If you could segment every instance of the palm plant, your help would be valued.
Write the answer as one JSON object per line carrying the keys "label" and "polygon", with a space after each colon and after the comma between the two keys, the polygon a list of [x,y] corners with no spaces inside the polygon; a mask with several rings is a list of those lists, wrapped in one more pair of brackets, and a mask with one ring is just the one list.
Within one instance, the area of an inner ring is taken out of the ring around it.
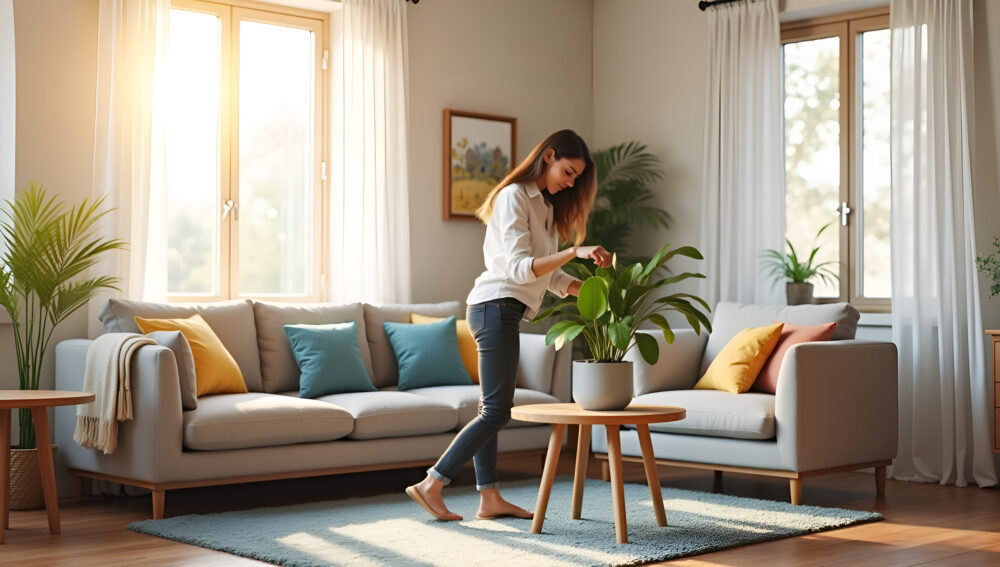
{"label": "palm plant", "polygon": [[[815,245],[806,259],[801,259],[790,241],[786,238],[788,254],[772,249],[766,249],[763,253],[763,268],[773,279],[772,286],[783,279],[793,283],[807,283],[814,278],[818,277],[825,283],[831,285],[840,278],[831,266],[838,265],[837,261],[828,261],[813,264],[821,246]],[[828,223],[821,227],[814,238],[814,244],[822,234],[832,223]]]}
{"label": "palm plant", "polygon": [[[102,288],[115,288],[120,278],[106,276],[84,279],[78,277],[96,264],[103,253],[125,247],[124,241],[98,236],[96,223],[108,210],[100,211],[104,198],[91,203],[85,200],[77,206],[67,209],[63,201],[48,197],[44,187],[32,182],[29,189],[6,201],[0,224],[0,237],[5,248],[0,265],[0,306],[6,309],[12,319],[20,390],[38,390],[40,381],[42,362],[54,328],[86,303]],[[19,444],[22,449],[36,448],[35,434],[30,412],[22,409],[19,413]]]}
{"label": "palm plant", "polygon": [[554,316],[563,319],[552,326],[546,336],[546,344],[555,344],[557,349],[582,334],[595,362],[620,362],[631,347],[636,345],[645,361],[653,365],[659,357],[658,342],[649,335],[636,332],[647,321],[661,329],[667,342],[673,343],[674,334],[668,321],[662,313],[670,310],[682,313],[694,330],[700,334],[702,328],[711,331],[711,325],[706,314],[710,309],[707,303],[699,297],[684,292],[657,297],[655,292],[665,286],[690,278],[704,278],[703,274],[686,272],[669,277],[653,280],[654,274],[672,258],[679,255],[699,260],[703,258],[697,249],[687,246],[670,249],[669,245],[664,245],[647,264],[635,263],[623,269],[617,269],[617,257],[610,268],[597,268],[592,273],[585,264],[577,267],[586,277],[577,298],[566,298],[536,317],[535,322]]}
{"label": "palm plant", "polygon": [[648,261],[649,257],[631,256],[627,253],[629,237],[637,226],[645,225],[651,228],[668,228],[671,218],[668,212],[651,204],[655,195],[648,185],[661,179],[663,174],[658,165],[659,158],[648,151],[645,145],[635,141],[631,141],[593,152],[598,186],[597,198],[588,221],[586,245],[600,245],[619,254],[623,262]]}

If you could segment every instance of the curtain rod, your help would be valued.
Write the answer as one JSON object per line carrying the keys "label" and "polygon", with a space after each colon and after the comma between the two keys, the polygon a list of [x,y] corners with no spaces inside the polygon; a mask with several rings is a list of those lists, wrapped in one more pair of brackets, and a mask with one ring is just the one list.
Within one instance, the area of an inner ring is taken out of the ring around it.
{"label": "curtain rod", "polygon": [[698,6],[701,11],[705,11],[707,8],[718,5],[734,2],[740,0],[702,0],[698,2]]}

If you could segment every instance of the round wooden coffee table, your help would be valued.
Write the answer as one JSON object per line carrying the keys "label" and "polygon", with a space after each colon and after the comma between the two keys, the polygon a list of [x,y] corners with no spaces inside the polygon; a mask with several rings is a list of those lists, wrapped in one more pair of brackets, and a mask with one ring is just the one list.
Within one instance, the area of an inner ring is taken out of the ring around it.
{"label": "round wooden coffee table", "polygon": [[56,486],[47,408],[54,406],[76,405],[93,401],[96,397],[93,393],[70,391],[32,390],[0,390],[0,544],[4,544],[4,536],[9,523],[8,501],[10,486],[10,457],[11,409],[31,409],[38,451],[39,466],[50,534],[57,534],[61,532],[58,514]]}
{"label": "round wooden coffee table", "polygon": [[574,424],[579,426],[571,516],[574,520],[580,518],[583,493],[590,450],[591,425],[605,425],[607,432],[616,536],[618,543],[628,543],[624,500],[621,451],[619,429],[620,425],[636,425],[646,476],[658,525],[667,526],[660,486],[649,431],[649,424],[682,420],[687,412],[682,408],[664,406],[633,404],[620,411],[592,411],[584,410],[574,403],[548,403],[513,407],[511,411],[513,419],[530,422],[547,423],[553,425],[531,529],[532,533],[540,533],[542,528],[564,436],[567,425]]}

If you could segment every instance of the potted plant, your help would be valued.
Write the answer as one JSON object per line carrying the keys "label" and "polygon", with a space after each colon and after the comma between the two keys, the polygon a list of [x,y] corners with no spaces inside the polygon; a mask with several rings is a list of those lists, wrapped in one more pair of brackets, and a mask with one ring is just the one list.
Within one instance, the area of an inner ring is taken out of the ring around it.
{"label": "potted plant", "polygon": [[[786,238],[788,254],[772,249],[766,249],[763,253],[763,269],[769,273],[773,279],[772,286],[782,279],[786,280],[786,301],[788,305],[808,304],[813,302],[813,294],[814,284],[809,281],[817,277],[827,284],[832,284],[840,278],[831,266],[838,265],[836,261],[813,263],[820,248],[819,244],[814,246],[807,258],[801,259],[790,241]],[[831,224],[828,223],[819,229],[814,238],[814,245],[820,236]]]}
{"label": "potted plant", "polygon": [[991,254],[986,255],[978,254],[976,260],[977,270],[981,273],[991,278],[991,284],[989,290],[989,297],[992,298],[1000,293],[1000,238],[994,236],[993,241],[993,245],[995,249]]}
{"label": "potted plant", "polygon": [[573,399],[585,410],[616,410],[626,408],[633,396],[632,363],[622,359],[633,346],[637,346],[644,360],[652,365],[659,359],[659,343],[651,336],[637,332],[643,324],[649,322],[661,329],[668,344],[673,342],[674,334],[663,312],[677,311],[683,314],[694,330],[700,334],[702,327],[710,331],[711,325],[706,314],[710,309],[705,301],[691,294],[677,293],[660,297],[654,293],[665,286],[690,278],[704,278],[702,274],[686,272],[653,280],[654,275],[673,257],[679,255],[700,260],[704,258],[697,249],[687,246],[672,249],[666,244],[646,264],[636,263],[618,270],[616,256],[608,269],[597,267],[592,273],[587,266],[577,265],[578,272],[586,276],[577,298],[567,298],[540,314],[535,322],[557,315],[563,319],[552,326],[546,335],[546,344],[554,344],[558,349],[582,334],[594,358],[574,361],[573,374]]}
{"label": "potted plant", "polygon": [[[43,361],[54,328],[86,303],[102,288],[113,288],[120,279],[111,277],[81,278],[105,252],[125,247],[124,241],[98,236],[96,222],[109,211],[99,211],[104,198],[92,203],[85,200],[77,206],[67,209],[63,201],[48,196],[44,187],[32,182],[29,189],[6,201],[0,223],[0,237],[5,250],[0,260],[0,306],[7,310],[12,322],[20,390],[35,390],[39,388]],[[22,409],[19,413],[19,440],[17,449],[11,452],[11,475],[24,481],[11,484],[10,509],[38,509],[44,504],[40,484],[34,488],[24,482],[39,481],[39,475],[29,473],[38,467],[35,433],[30,411]]]}

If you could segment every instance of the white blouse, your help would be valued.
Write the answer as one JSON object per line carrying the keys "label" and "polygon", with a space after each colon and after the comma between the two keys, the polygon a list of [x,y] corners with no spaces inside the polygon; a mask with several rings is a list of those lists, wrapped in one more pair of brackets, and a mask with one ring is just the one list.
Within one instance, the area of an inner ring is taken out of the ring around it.
{"label": "white blouse", "polygon": [[524,185],[512,184],[505,187],[497,194],[492,213],[487,223],[487,230],[483,246],[484,261],[486,269],[476,280],[473,288],[466,300],[469,305],[506,297],[517,299],[527,306],[524,318],[529,321],[537,312],[547,289],[562,297],[567,296],[570,284],[577,280],[560,269],[538,277],[533,274],[532,267],[534,258],[551,255],[558,251],[558,239],[553,220],[553,207],[548,204],[537,185],[533,182]]}

